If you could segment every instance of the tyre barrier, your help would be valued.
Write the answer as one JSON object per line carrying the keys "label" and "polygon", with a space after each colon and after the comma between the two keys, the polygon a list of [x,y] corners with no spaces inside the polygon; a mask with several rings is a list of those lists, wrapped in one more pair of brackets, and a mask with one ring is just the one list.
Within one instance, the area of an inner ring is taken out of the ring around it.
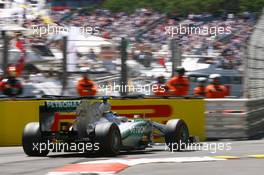
{"label": "tyre barrier", "polygon": [[207,139],[229,139],[250,138],[260,136],[264,131],[264,99],[206,99],[206,109],[205,116],[206,124],[205,129]]}

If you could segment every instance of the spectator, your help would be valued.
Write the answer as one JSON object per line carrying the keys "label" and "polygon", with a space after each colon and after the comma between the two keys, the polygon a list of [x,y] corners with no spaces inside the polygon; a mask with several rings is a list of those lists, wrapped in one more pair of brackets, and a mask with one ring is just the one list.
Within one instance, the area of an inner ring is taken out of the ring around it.
{"label": "spectator", "polygon": [[167,90],[167,88],[165,84],[166,81],[164,76],[160,75],[162,76],[158,76],[157,79],[157,83],[153,85],[156,86],[154,94],[156,95],[154,96],[166,96],[168,95]]}
{"label": "spectator", "polygon": [[226,87],[223,85],[221,85],[220,81],[221,75],[219,74],[212,74],[208,77],[210,78],[211,84],[207,86],[205,90],[205,94],[206,98],[223,98],[227,95],[228,91]]}
{"label": "spectator", "polygon": [[16,77],[17,74],[16,69],[16,68],[12,66],[8,68],[8,77],[3,79],[0,84],[1,87],[0,88],[2,90],[3,94],[12,97],[14,97],[22,94],[23,90],[23,87],[21,83]]}
{"label": "spectator", "polygon": [[86,74],[83,74],[82,78],[79,80],[76,88],[79,95],[82,96],[93,96],[97,93],[97,89],[94,82],[91,80],[89,78]]}
{"label": "spectator", "polygon": [[95,61],[96,59],[96,55],[93,49],[90,49],[90,51],[88,55],[88,58]]}
{"label": "spectator", "polygon": [[207,79],[208,78],[203,77],[199,77],[198,79],[197,77],[198,86],[194,88],[193,93],[195,97],[205,97],[205,90]]}
{"label": "spectator", "polygon": [[177,73],[177,75],[171,78],[167,83],[168,88],[171,95],[176,96],[187,96],[188,94],[189,86],[189,82],[188,78],[184,76],[185,74],[185,69],[182,67],[177,67],[176,71]]}

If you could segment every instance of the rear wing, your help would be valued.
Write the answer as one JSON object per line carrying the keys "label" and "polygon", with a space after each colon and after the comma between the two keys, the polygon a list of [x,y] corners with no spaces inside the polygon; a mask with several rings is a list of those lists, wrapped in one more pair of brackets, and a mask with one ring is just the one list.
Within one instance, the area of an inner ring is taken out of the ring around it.
{"label": "rear wing", "polygon": [[43,105],[39,107],[39,114],[40,130],[43,132],[57,132],[65,130],[67,130],[69,126],[71,126],[74,121],[75,121],[76,117],[76,110],[77,106],[79,106],[81,102],[80,100],[65,100],[61,101],[45,101]]}

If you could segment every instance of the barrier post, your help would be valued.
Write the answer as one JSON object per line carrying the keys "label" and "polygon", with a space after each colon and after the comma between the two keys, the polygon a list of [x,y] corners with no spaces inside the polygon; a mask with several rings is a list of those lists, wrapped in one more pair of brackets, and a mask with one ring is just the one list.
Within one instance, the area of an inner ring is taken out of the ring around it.
{"label": "barrier post", "polygon": [[3,41],[4,42],[3,45],[3,51],[2,55],[3,55],[2,65],[2,69],[4,77],[7,75],[8,58],[8,52],[9,46],[8,48],[9,44],[9,39],[6,33],[6,31],[2,31],[2,35]]}
{"label": "barrier post", "polygon": [[61,95],[64,95],[64,92],[66,88],[67,84],[67,38],[65,35],[63,38],[63,55],[62,70],[62,88]]}
{"label": "barrier post", "polygon": [[171,53],[172,70],[172,75],[171,75],[173,78],[176,66],[181,66],[182,59],[181,56],[182,55],[179,43],[176,39],[171,39],[170,45]]}
{"label": "barrier post", "polygon": [[121,90],[121,92],[120,92],[122,96],[125,96],[127,93],[126,84],[127,86],[127,68],[126,64],[127,56],[127,40],[124,38],[122,38],[121,43],[121,81],[120,85],[122,86],[123,84],[125,88],[120,88]]}
{"label": "barrier post", "polygon": [[176,48],[175,50],[175,39],[171,39],[170,43],[171,55],[172,68],[171,72],[172,71],[171,77],[175,76],[174,75],[174,71],[176,66],[175,59],[175,54],[176,56],[175,52]]}

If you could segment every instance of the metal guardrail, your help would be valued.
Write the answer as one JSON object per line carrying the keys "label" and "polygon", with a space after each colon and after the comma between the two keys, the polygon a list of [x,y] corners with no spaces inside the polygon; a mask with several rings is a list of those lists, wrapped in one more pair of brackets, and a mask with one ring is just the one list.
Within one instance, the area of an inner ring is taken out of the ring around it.
{"label": "metal guardrail", "polygon": [[247,54],[244,60],[245,68],[245,74],[244,72],[245,77],[244,81],[245,85],[245,96],[249,98],[259,98],[264,97],[264,85],[263,87],[264,81],[264,57],[263,59],[264,49],[264,9],[262,15],[263,16],[261,16],[249,41],[249,44],[247,48]]}
{"label": "metal guardrail", "polygon": [[209,139],[223,139],[227,138],[230,139],[245,138],[249,138],[260,135],[264,133],[264,105],[263,107],[264,102],[264,98],[259,99],[206,99],[206,110],[205,114],[206,120],[206,137]]}

